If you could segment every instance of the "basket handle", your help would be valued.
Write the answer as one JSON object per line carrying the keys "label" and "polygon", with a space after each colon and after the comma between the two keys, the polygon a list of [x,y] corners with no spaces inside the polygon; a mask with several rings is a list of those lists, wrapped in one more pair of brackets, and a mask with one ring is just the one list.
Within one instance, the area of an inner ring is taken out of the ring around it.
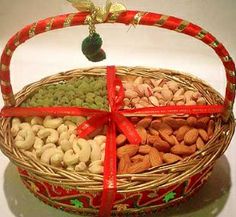
{"label": "basket handle", "polygon": [[[233,109],[235,95],[236,75],[235,65],[227,50],[225,48],[215,37],[205,30],[200,27],[189,22],[175,17],[160,14],[136,11],[125,11],[117,13],[110,13],[105,23],[122,23],[127,25],[131,24],[136,25],[140,24],[159,27],[171,30],[188,35],[200,40],[213,49],[221,60],[225,68],[227,81],[226,91],[225,95],[223,116],[224,120],[228,120]],[[18,32],[9,40],[1,56],[0,69],[0,74],[1,90],[4,102],[6,107],[13,106],[15,105],[15,99],[10,80],[10,64],[12,56],[18,46],[36,35],[49,31],[77,25],[87,25],[89,14],[84,12],[77,13],[74,13],[62,15],[45,19],[29,25]]]}

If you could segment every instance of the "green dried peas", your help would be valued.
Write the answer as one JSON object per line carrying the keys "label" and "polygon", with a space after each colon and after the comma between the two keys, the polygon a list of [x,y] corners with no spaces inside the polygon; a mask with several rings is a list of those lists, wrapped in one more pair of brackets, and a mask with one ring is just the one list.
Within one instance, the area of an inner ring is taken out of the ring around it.
{"label": "green dried peas", "polygon": [[104,77],[92,76],[85,76],[81,78],[73,78],[67,81],[54,84],[50,84],[46,86],[41,87],[25,100],[21,105],[23,107],[43,107],[64,106],[74,106],[85,107],[95,109],[99,109],[108,110],[107,97],[106,85],[106,81]]}

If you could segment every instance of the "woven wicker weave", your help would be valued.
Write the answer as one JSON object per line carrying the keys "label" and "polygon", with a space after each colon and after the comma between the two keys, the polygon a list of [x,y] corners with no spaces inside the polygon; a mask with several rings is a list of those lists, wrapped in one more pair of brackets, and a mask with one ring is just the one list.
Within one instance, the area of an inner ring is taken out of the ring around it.
{"label": "woven wicker weave", "polygon": [[[127,24],[131,23],[158,26],[186,33],[200,39],[213,47],[224,63],[226,69],[228,81],[225,103],[219,93],[201,80],[190,75],[169,70],[135,67],[117,67],[117,74],[121,76],[133,75],[154,78],[166,78],[174,80],[189,88],[197,90],[207,99],[208,104],[225,104],[225,111],[223,115],[215,115],[214,118],[216,125],[214,135],[203,150],[199,151],[179,162],[174,164],[165,164],[157,168],[152,168],[147,172],[139,174],[131,174],[117,175],[117,187],[118,193],[123,194],[142,192],[149,189],[166,189],[177,184],[183,183],[198,173],[212,167],[217,159],[224,153],[230,142],[234,132],[234,118],[232,113],[232,109],[234,97],[235,70],[233,62],[225,48],[209,33],[194,25],[186,21],[171,17],[157,14],[133,11],[127,11],[120,14],[110,14],[107,22],[119,22]],[[10,61],[13,52],[19,44],[35,35],[50,29],[60,28],[72,25],[84,24],[86,19],[87,14],[83,13],[78,13],[47,19],[26,27],[12,38],[7,45],[2,57],[0,68],[2,91],[6,106],[17,106],[38,88],[45,84],[54,83],[85,75],[105,75],[106,71],[106,67],[100,67],[84,69],[79,69],[61,73],[48,77],[27,86],[14,96],[11,87],[8,73]],[[82,192],[90,192],[94,194],[103,190],[103,176],[89,173],[79,172],[70,172],[50,166],[27,156],[13,145],[13,139],[10,132],[10,118],[1,118],[0,123],[0,137],[1,143],[0,147],[4,154],[16,165],[23,171],[26,171],[29,176],[35,180],[48,183],[55,186],[63,186],[66,188],[76,189]],[[48,200],[34,190],[34,194],[46,202],[57,207],[63,206],[66,211],[89,214],[90,212],[93,216],[98,210],[90,208],[73,208],[70,206],[63,205],[56,200]],[[134,208],[125,210],[124,212],[130,213],[164,207],[168,204],[161,206],[144,207],[139,209]]]}

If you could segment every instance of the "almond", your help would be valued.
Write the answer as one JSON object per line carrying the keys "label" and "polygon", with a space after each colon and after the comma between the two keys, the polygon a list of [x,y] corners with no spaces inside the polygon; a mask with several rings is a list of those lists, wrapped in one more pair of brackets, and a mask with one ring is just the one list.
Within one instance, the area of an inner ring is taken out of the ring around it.
{"label": "almond", "polygon": [[163,117],[162,119],[163,123],[165,123],[169,125],[172,129],[176,130],[178,128],[177,124],[176,119],[175,119],[171,117]]}
{"label": "almond", "polygon": [[215,127],[215,122],[212,120],[210,120],[208,124],[207,131],[209,138],[211,138],[213,136]]}
{"label": "almond", "polygon": [[143,161],[144,157],[145,156],[139,154],[134,156],[131,158],[131,161],[135,163]]}
{"label": "almond", "polygon": [[158,149],[158,151],[164,152],[168,152],[170,150],[170,146],[169,143],[163,140],[158,136],[157,137],[155,143],[152,145]]}
{"label": "almond", "polygon": [[172,136],[174,135],[170,136],[165,133],[161,132],[160,133],[160,137],[167,142],[172,146],[176,145],[175,144],[175,141],[173,137]]}
{"label": "almond", "polygon": [[142,119],[137,123],[137,127],[142,127],[146,129],[147,128],[148,128],[152,121],[152,117],[151,116],[147,116],[149,117],[146,117]]}
{"label": "almond", "polygon": [[198,119],[196,125],[197,129],[198,128],[206,129],[208,125],[208,123],[210,119],[210,117],[202,117]]}
{"label": "almond", "polygon": [[149,128],[149,130],[150,134],[155,135],[159,135],[159,132],[156,130],[152,128]]}
{"label": "almond", "polygon": [[165,117],[161,119],[163,120],[162,121],[167,124],[173,129],[175,130],[181,127],[182,126],[187,124],[186,120],[182,119],[178,119],[180,118],[176,119],[171,117]]}
{"label": "almond", "polygon": [[150,162],[152,167],[160,166],[163,162],[162,163],[162,159],[159,152],[156,148],[151,148],[150,153],[149,151]]}
{"label": "almond", "polygon": [[130,117],[130,121],[134,124],[137,124],[140,120],[140,118],[138,117]]}
{"label": "almond", "polygon": [[132,174],[139,173],[143,172],[150,168],[151,164],[150,163],[150,159],[149,155],[145,155],[142,162],[135,163],[131,165],[128,169],[128,173]]}
{"label": "almond", "polygon": [[175,145],[179,145],[180,144],[176,137],[173,135],[172,136],[175,142]]}
{"label": "almond", "polygon": [[171,153],[178,155],[183,155],[181,156],[185,155],[187,156],[192,154],[195,153],[196,149],[196,145],[189,146],[183,145],[179,144],[181,145],[176,145],[171,148]]}
{"label": "almond", "polygon": [[129,156],[127,154],[123,156],[122,157],[119,162],[118,167],[118,174],[124,174],[128,172],[128,168],[130,167],[131,163]]}
{"label": "almond", "polygon": [[202,141],[201,137],[198,137],[197,142],[196,140],[196,145],[198,149],[198,150],[202,150],[203,149],[205,145],[203,139]]}
{"label": "almond", "polygon": [[196,143],[199,133],[197,129],[194,128],[190,130],[185,134],[184,139],[184,141],[186,145],[191,145],[195,143]]}
{"label": "almond", "polygon": [[127,138],[126,137],[124,134],[119,134],[116,138],[116,142],[117,146],[119,146],[123,145],[126,141]]}
{"label": "almond", "polygon": [[152,121],[151,125],[152,129],[153,127],[154,129],[159,131],[160,132],[168,134],[166,135],[171,135],[173,132],[173,130],[168,124],[164,123],[157,122],[153,123]]}
{"label": "almond", "polygon": [[140,136],[142,141],[141,140],[141,144],[146,144],[147,140],[147,132],[145,128],[143,127],[139,127],[139,125],[136,129]]}
{"label": "almond", "polygon": [[185,135],[190,129],[190,127],[186,125],[181,127],[180,127],[176,134],[176,137],[178,141],[182,141],[183,140]]}
{"label": "almond", "polygon": [[156,128],[159,124],[160,126],[161,120],[157,119],[155,120],[153,120],[150,125],[151,128],[155,129],[155,126]]}
{"label": "almond", "polygon": [[139,146],[138,145],[128,144],[129,145],[125,145],[117,149],[117,154],[118,158],[120,158],[125,155],[128,155],[130,157],[134,156],[138,151],[139,150]]}
{"label": "almond", "polygon": [[152,147],[148,145],[140,145],[139,148],[138,152],[142,154],[148,154],[150,151]]}
{"label": "almond", "polygon": [[163,155],[163,161],[166,163],[172,163],[176,162],[180,160],[181,160],[183,159],[179,156],[174,154],[168,153],[167,153]]}
{"label": "almond", "polygon": [[191,116],[187,118],[187,122],[190,127],[195,127],[195,126],[197,122],[197,118],[195,117]]}
{"label": "almond", "polygon": [[198,130],[199,134],[204,141],[207,142],[209,139],[207,132],[203,129],[200,129]]}
{"label": "almond", "polygon": [[154,135],[148,135],[147,138],[147,143],[152,144],[154,144],[156,141],[157,137]]}

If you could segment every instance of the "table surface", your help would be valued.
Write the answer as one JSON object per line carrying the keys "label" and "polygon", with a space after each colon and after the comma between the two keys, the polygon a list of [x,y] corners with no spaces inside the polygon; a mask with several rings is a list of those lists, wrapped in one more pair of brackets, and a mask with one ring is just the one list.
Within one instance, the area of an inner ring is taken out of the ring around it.
{"label": "table surface", "polygon": [[[104,40],[104,46],[108,57],[104,62],[95,64],[87,61],[80,51],[81,42],[88,34],[87,27],[76,27],[65,30],[50,32],[34,38],[20,47],[15,53],[12,62],[12,82],[15,93],[25,85],[49,75],[59,72],[77,68],[116,64],[114,65],[142,66],[168,68],[191,73],[205,80],[222,94],[224,94],[225,84],[224,70],[221,63],[210,49],[198,41],[177,33],[152,27],[115,25],[104,24],[97,27],[97,31],[101,34]],[[162,13],[172,15],[186,19],[202,26],[222,41],[235,60],[236,58],[236,27],[234,23],[236,18],[236,0],[230,0],[187,0],[174,0],[170,1],[162,0],[154,1],[149,0],[141,1],[124,0],[119,2],[126,4],[127,8],[132,9]],[[224,156],[217,161],[213,174],[206,185],[192,199],[178,207],[165,211],[157,216],[186,217],[216,217],[233,217],[236,210],[235,204],[236,200],[236,160],[235,155],[236,151],[235,140],[234,136],[231,144]],[[0,204],[1,216],[8,217],[49,217],[53,216],[62,217],[70,217],[75,216],[54,209],[41,203],[26,190],[21,182],[14,166],[4,155],[0,153]],[[22,0],[16,1],[0,0],[0,51],[2,51],[5,44],[11,36],[25,25],[46,17],[75,11],[66,1],[50,0],[51,1]],[[1,98],[0,106],[4,105]],[[106,1],[94,1],[100,3]]]}

